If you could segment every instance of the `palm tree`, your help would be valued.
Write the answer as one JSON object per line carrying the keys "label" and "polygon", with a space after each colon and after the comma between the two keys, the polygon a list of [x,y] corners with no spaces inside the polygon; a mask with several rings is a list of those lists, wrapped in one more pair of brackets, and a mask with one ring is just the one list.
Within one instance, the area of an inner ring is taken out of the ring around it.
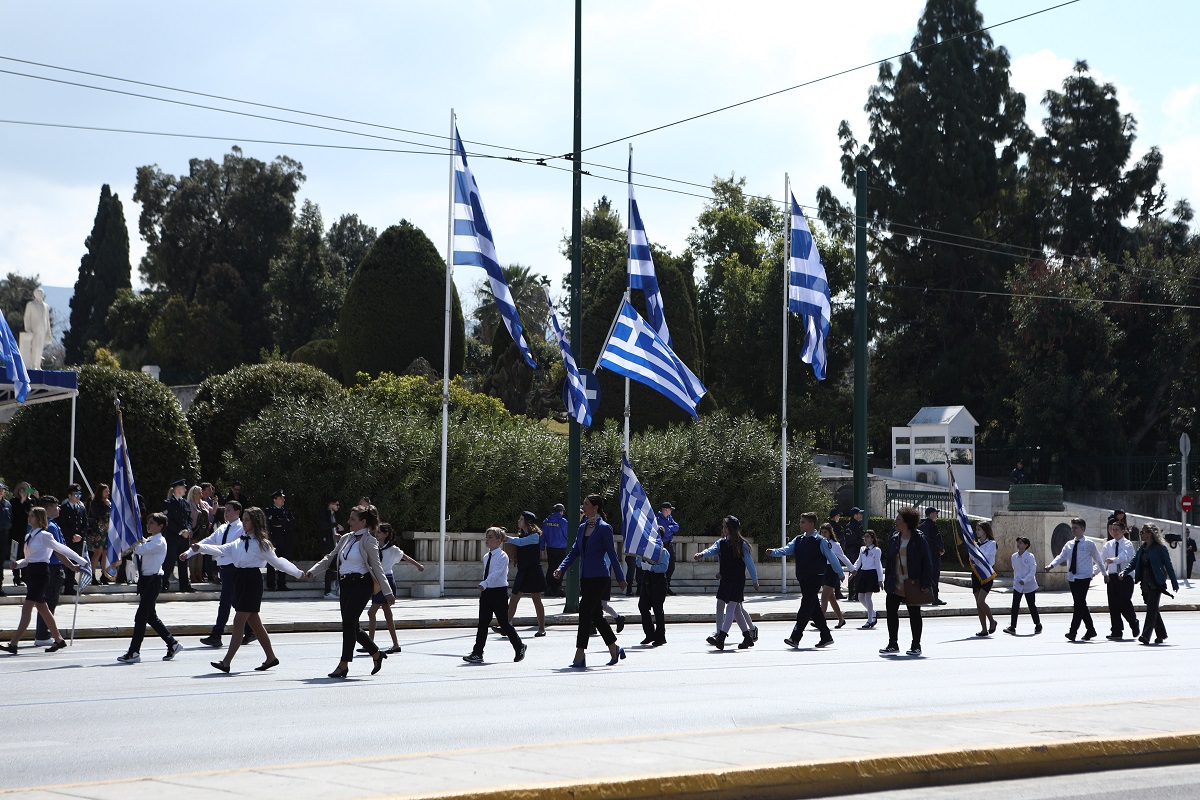
{"label": "palm tree", "polygon": [[[550,284],[549,277],[532,272],[529,267],[514,263],[501,268],[517,309],[527,337],[534,340],[545,340],[548,332],[549,320],[546,291]],[[477,324],[476,338],[489,345],[498,327],[501,323],[501,317],[488,280],[484,279],[477,284],[474,291],[476,306],[471,316]]]}

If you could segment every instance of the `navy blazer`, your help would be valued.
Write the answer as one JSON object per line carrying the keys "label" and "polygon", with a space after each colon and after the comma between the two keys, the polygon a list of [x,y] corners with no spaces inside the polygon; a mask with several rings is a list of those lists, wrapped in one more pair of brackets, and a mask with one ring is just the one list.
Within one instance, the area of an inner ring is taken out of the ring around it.
{"label": "navy blazer", "polygon": [[[581,561],[581,578],[608,578],[610,573],[610,563],[619,583],[624,582],[625,578],[620,566],[615,547],[614,533],[610,524],[603,519],[599,519],[591,535],[585,539],[586,521],[580,524],[577,536],[571,550],[559,566],[559,570],[564,573],[576,559]],[[608,555],[609,563],[604,559]]]}
{"label": "navy blazer", "polygon": [[[932,588],[933,572],[930,545],[922,532],[917,529],[911,532],[906,554],[909,579],[918,580],[922,588]],[[885,591],[894,594],[896,564],[900,546],[901,537],[899,532],[894,530],[887,541],[887,556],[884,563],[885,573]]]}
{"label": "navy blazer", "polygon": [[1169,551],[1166,547],[1157,543],[1149,545],[1143,542],[1137,551],[1133,560],[1122,573],[1127,576],[1132,573],[1137,581],[1139,575],[1138,571],[1141,559],[1146,558],[1151,572],[1159,590],[1166,590],[1168,575],[1174,589],[1178,592],[1178,583]]}

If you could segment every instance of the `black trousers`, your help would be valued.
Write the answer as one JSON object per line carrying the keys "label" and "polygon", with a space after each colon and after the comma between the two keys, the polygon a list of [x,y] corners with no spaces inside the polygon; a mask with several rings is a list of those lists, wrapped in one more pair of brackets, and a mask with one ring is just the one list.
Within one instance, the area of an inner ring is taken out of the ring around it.
{"label": "black trousers", "polygon": [[1142,597],[1147,608],[1144,626],[1141,635],[1145,640],[1149,640],[1152,629],[1156,638],[1165,639],[1168,635],[1159,609],[1162,592],[1156,586],[1150,585],[1142,581]]}
{"label": "black trousers", "polygon": [[639,575],[642,571],[637,568],[637,558],[631,555],[625,555],[627,586],[629,590],[635,590],[639,582]]}
{"label": "black trousers", "polygon": [[372,657],[379,649],[365,631],[360,628],[359,620],[373,593],[372,575],[353,574],[339,576],[340,592],[339,596],[343,639],[341,661],[348,662],[353,659],[356,641],[368,650]]}
{"label": "black trousers", "polygon": [[822,581],[818,579],[800,581],[801,603],[797,613],[795,626],[792,633],[792,640],[799,640],[810,619],[825,640],[831,635],[823,613],[820,607],[820,600]]}
{"label": "black trousers", "polygon": [[[11,529],[0,529],[0,586],[3,586],[4,567],[4,563],[8,561],[10,554],[10,533]],[[14,578],[16,571],[14,570]]]}
{"label": "black trousers", "polygon": [[1107,584],[1107,592],[1111,622],[1111,634],[1119,636],[1123,634],[1123,620],[1129,624],[1131,631],[1137,631],[1137,619],[1132,600],[1134,588],[1134,581],[1132,577],[1119,577],[1110,575]]}
{"label": "black trousers", "polygon": [[554,578],[553,573],[559,566],[568,553],[568,549],[564,548],[559,548],[547,547],[546,549],[548,562],[547,567],[546,579],[549,590],[548,594],[559,595],[563,595],[563,580]]}
{"label": "black trousers", "polygon": [[1014,591],[1011,613],[1011,622],[1010,626],[1015,629],[1018,619],[1020,606],[1022,598],[1024,598],[1028,607],[1031,618],[1036,626],[1040,626],[1040,617],[1035,601],[1036,592],[1021,593]]}
{"label": "black trousers", "polygon": [[934,601],[939,600],[939,585],[940,575],[942,568],[942,556],[936,552],[931,548],[931,557],[933,569],[932,584],[932,593]]}
{"label": "black trousers", "polygon": [[642,580],[638,607],[641,615],[641,622],[646,638],[650,638],[659,643],[665,643],[665,618],[664,605],[666,594],[666,582],[665,573],[656,573],[643,570],[641,574]]}
{"label": "black trousers", "polygon": [[[286,589],[286,581],[287,577],[286,573],[275,570],[269,563],[266,567],[265,585],[267,590],[281,590]],[[289,543],[289,537],[280,537],[282,541],[274,541],[274,537],[272,537],[276,554],[286,558],[290,552]]]}
{"label": "black trousers", "polygon": [[483,654],[493,617],[497,620],[501,633],[508,638],[515,651],[519,651],[522,641],[508,619],[508,587],[496,587],[480,590],[478,625],[475,644],[472,652],[479,655]]}
{"label": "black trousers", "polygon": [[885,594],[885,604],[886,616],[889,638],[888,646],[898,646],[899,624],[899,609],[902,604],[907,608],[912,636],[912,648],[920,648],[923,625],[920,606],[907,605],[904,596],[888,591]]}
{"label": "black trousers", "polygon": [[580,649],[586,649],[588,644],[592,627],[596,628],[606,645],[611,647],[616,641],[616,637],[604,617],[602,605],[604,601],[605,589],[610,585],[608,576],[595,578],[581,578],[581,595],[579,611],[576,646]]}
{"label": "black trousers", "polygon": [[186,591],[191,589],[189,571],[187,562],[179,560],[179,556],[190,544],[179,533],[164,536],[167,543],[167,553],[163,568],[163,574],[161,579],[163,591],[169,591],[171,574],[178,570],[178,591]]}
{"label": "black trousers", "polygon": [[133,633],[129,649],[129,653],[139,653],[148,624],[169,647],[177,641],[156,613],[156,602],[161,590],[162,583],[159,575],[140,577],[138,582],[139,604],[135,613]]}
{"label": "black trousers", "polygon": [[1073,613],[1069,631],[1073,634],[1077,633],[1082,622],[1087,633],[1094,633],[1094,626],[1087,603],[1087,593],[1091,582],[1091,578],[1068,581],[1073,600]]}
{"label": "black trousers", "polygon": [[665,546],[670,556],[670,561],[665,575],[666,579],[667,587],[669,589],[676,565],[676,556],[675,543],[672,541]]}
{"label": "black trousers", "polygon": [[[219,570],[221,589],[217,616],[211,633],[212,637],[221,638],[230,615],[234,598],[234,580],[238,569],[231,564],[219,566]],[[252,635],[252,630],[247,623],[244,629],[244,635]]]}
{"label": "black trousers", "polygon": [[[64,570],[67,568],[61,565],[49,564],[48,569],[49,578],[47,586],[46,597],[47,606],[53,615],[59,603],[64,584]],[[52,638],[49,629],[39,614],[35,614],[36,621],[35,638],[39,640],[48,640]]]}

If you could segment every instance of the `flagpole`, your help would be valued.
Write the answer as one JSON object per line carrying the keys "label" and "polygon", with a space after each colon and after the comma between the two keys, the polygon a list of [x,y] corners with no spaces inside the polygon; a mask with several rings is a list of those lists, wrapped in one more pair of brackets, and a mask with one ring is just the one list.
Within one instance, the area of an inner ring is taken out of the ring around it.
{"label": "flagpole", "polygon": [[[788,369],[788,349],[790,306],[790,242],[791,220],[790,185],[789,176],[785,172],[785,184],[784,201],[785,207],[784,224],[783,285],[783,323],[781,423],[781,546],[786,547],[788,515],[787,504],[787,460],[788,438],[787,403]],[[781,559],[781,593],[787,593],[787,561],[786,556]]]}
{"label": "flagpole", "polygon": [[449,174],[448,195],[448,221],[446,265],[443,376],[442,409],[440,495],[439,518],[439,597],[445,597],[445,555],[447,532],[448,427],[449,391],[453,287],[453,230],[455,159],[457,141],[455,112],[451,109]]}
{"label": "flagpole", "polygon": [[[624,381],[624,413],[623,450],[628,458],[629,451],[631,406],[631,381],[627,376]],[[630,301],[631,295],[630,287],[631,279],[629,264],[630,255],[628,244],[628,239],[632,232],[633,210],[633,201],[631,195],[627,200],[627,276],[624,297],[625,302]],[[631,171],[633,146],[630,142],[629,147],[629,163]],[[631,174],[628,179],[631,181]]]}

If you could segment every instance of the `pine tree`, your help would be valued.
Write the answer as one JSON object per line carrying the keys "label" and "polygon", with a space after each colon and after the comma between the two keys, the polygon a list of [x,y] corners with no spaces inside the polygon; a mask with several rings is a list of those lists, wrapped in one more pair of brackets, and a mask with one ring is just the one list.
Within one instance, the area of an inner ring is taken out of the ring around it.
{"label": "pine tree", "polygon": [[99,202],[92,231],[84,243],[88,251],[81,259],[78,277],[70,304],[70,328],[64,337],[67,364],[78,364],[87,359],[96,346],[106,344],[111,338],[106,320],[109,308],[113,305],[119,290],[131,288],[130,243],[122,206],[118,196],[112,193],[108,184],[104,184],[101,189]]}

